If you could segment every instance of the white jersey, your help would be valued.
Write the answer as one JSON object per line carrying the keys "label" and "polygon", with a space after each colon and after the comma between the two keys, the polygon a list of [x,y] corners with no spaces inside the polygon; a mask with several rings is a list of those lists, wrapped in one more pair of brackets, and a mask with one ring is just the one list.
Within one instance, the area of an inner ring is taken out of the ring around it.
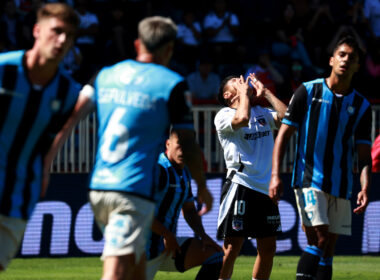
{"label": "white jersey", "polygon": [[227,107],[221,109],[217,114],[214,121],[220,142],[224,152],[224,157],[228,171],[228,175],[233,170],[237,171],[232,180],[234,182],[268,195],[268,188],[271,174],[272,156],[274,142],[272,130],[276,128],[274,117],[277,113],[270,109],[264,108],[260,106],[255,106],[251,108],[251,115],[248,127],[244,127],[234,130],[231,123],[236,111],[237,110]]}

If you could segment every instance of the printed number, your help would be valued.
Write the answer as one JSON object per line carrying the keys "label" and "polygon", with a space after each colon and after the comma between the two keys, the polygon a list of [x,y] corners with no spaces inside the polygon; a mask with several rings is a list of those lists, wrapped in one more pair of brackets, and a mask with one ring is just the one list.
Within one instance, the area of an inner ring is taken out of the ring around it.
{"label": "printed number", "polygon": [[312,190],[311,190],[307,192],[306,195],[304,193],[304,198],[305,204],[306,206],[312,204],[310,205],[314,205],[316,204],[316,200],[314,196],[314,194]]}
{"label": "printed number", "polygon": [[128,141],[129,135],[128,130],[126,126],[120,122],[122,118],[126,112],[125,108],[118,107],[114,111],[109,121],[106,129],[104,133],[104,142],[100,149],[100,153],[103,160],[110,163],[115,163],[121,160],[125,155],[127,151],[128,147]]}
{"label": "printed number", "polygon": [[235,201],[234,215],[244,215],[245,213],[245,201],[243,200],[237,200],[239,201]]}

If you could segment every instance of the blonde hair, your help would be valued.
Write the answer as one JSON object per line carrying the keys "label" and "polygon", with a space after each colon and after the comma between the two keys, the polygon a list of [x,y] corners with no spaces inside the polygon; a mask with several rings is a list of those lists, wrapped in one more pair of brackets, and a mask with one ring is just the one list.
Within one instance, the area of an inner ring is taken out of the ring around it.
{"label": "blonde hair", "polygon": [[37,22],[47,18],[54,17],[59,19],[65,22],[70,24],[76,28],[79,26],[79,19],[76,13],[73,8],[68,5],[64,3],[50,3],[43,5],[37,12]]}

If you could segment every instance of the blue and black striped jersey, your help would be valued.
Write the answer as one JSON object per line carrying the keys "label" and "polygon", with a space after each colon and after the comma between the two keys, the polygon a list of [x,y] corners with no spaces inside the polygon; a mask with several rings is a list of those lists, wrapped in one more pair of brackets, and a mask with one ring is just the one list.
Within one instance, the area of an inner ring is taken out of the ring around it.
{"label": "blue and black striped jersey", "polygon": [[294,165],[292,187],[314,187],[334,196],[349,199],[352,193],[353,181],[352,173],[354,144],[366,144],[371,145],[371,104],[353,88],[350,94],[343,96],[335,95],[329,88],[323,79],[318,79],[303,84],[297,89],[292,98],[282,123],[297,127],[298,131],[297,151]]}
{"label": "blue and black striped jersey", "polygon": [[12,217],[27,219],[31,214],[39,198],[41,186],[43,157],[48,150],[56,134],[66,121],[75,105],[80,87],[61,67],[52,80],[44,87],[32,85],[28,78],[24,63],[24,50],[0,54],[0,214]]}
{"label": "blue and black striped jersey", "polygon": [[[184,203],[189,202],[193,202],[194,200],[191,189],[191,176],[189,170],[185,167],[180,175],[174,168],[164,153],[160,153],[158,162],[161,170],[160,171],[158,189],[155,196],[156,200],[155,218],[175,235],[176,234],[177,224],[180,212]],[[158,256],[164,249],[163,237],[153,232],[150,239],[147,243],[147,258],[152,259]]]}

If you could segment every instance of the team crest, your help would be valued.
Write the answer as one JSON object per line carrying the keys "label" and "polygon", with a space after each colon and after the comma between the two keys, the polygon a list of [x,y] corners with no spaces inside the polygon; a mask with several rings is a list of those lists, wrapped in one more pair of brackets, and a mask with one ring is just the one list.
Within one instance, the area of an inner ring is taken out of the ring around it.
{"label": "team crest", "polygon": [[232,222],[232,229],[236,231],[240,231],[243,230],[243,221],[242,219],[237,217],[233,217]]}
{"label": "team crest", "polygon": [[51,103],[51,109],[53,112],[57,112],[60,108],[61,106],[61,102],[58,100],[53,100]]}
{"label": "team crest", "polygon": [[347,110],[348,114],[353,115],[355,111],[355,108],[352,106],[350,104],[347,108]]}
{"label": "team crest", "polygon": [[262,126],[265,126],[266,125],[266,121],[265,118],[261,118],[256,121]]}

